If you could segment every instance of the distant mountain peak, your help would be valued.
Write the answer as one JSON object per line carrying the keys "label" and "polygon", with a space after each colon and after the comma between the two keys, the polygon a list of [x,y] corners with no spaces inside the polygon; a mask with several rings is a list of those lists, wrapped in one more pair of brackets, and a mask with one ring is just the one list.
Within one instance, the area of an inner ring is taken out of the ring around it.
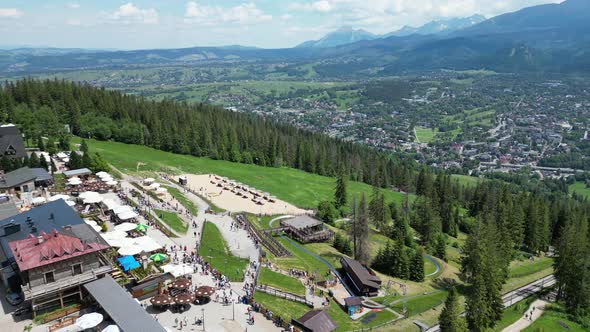
{"label": "distant mountain peak", "polygon": [[295,47],[298,48],[326,48],[349,44],[365,40],[370,40],[375,39],[380,37],[362,29],[355,29],[350,26],[343,26],[337,30],[330,33],[318,40],[307,41]]}

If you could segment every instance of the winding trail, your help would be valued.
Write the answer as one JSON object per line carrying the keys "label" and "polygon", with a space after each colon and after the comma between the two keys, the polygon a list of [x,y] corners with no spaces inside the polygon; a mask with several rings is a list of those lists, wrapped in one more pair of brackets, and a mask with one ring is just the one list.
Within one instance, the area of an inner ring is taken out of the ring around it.
{"label": "winding trail", "polygon": [[517,321],[511,325],[505,328],[502,332],[516,332],[524,330],[525,328],[529,326],[543,314],[545,307],[548,303],[547,301],[540,299],[536,299],[538,300],[533,301],[525,313],[530,317],[530,319],[525,316],[522,317]]}
{"label": "winding trail", "polygon": [[441,267],[437,260],[433,257],[429,255],[425,254],[422,256],[432,262],[435,266],[435,271],[427,275],[425,275],[425,277],[429,277],[437,274],[441,269]]}

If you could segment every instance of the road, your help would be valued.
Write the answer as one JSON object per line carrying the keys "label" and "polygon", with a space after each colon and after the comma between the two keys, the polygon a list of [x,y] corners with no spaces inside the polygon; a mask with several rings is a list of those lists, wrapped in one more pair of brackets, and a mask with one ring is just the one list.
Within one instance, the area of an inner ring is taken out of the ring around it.
{"label": "road", "polygon": [[[519,288],[515,290],[511,291],[507,293],[502,296],[504,307],[508,307],[528,297],[533,294],[541,291],[542,290],[553,286],[556,282],[554,275],[549,275]],[[441,332],[440,327],[438,324],[429,328],[426,332]],[[461,314],[465,316],[465,312]]]}

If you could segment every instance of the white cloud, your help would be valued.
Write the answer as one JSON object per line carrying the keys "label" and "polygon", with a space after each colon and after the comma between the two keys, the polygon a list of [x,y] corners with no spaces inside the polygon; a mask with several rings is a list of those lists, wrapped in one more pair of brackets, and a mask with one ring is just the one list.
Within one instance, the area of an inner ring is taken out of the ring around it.
{"label": "white cloud", "polygon": [[214,25],[220,23],[234,23],[244,25],[250,25],[272,20],[272,16],[259,9],[254,3],[243,3],[233,7],[227,8],[216,6],[199,5],[197,2],[191,1],[186,4],[185,19],[185,23],[196,23],[206,25]]}
{"label": "white cloud", "polygon": [[293,16],[289,14],[282,14],[284,15],[280,15],[282,16],[280,17],[282,21],[288,21],[293,19]]}
{"label": "white cloud", "polygon": [[74,26],[80,26],[82,24],[80,20],[78,19],[68,19],[66,22],[67,25]]}
{"label": "white cloud", "polygon": [[23,12],[15,8],[0,8],[0,18],[19,18],[23,16]]}
{"label": "white cloud", "polygon": [[289,8],[293,10],[299,10],[312,11],[324,13],[331,12],[335,7],[332,1],[325,0],[322,0],[309,3],[293,3],[289,5]]}
{"label": "white cloud", "polygon": [[72,2],[67,4],[67,8],[72,9],[77,9],[81,7],[79,3],[76,3]]}
{"label": "white cloud", "polygon": [[108,18],[111,20],[126,23],[124,24],[138,23],[151,24],[155,24],[159,22],[159,16],[157,11],[153,8],[143,9],[136,6],[131,2],[125,4],[120,6],[114,13],[110,14]]}

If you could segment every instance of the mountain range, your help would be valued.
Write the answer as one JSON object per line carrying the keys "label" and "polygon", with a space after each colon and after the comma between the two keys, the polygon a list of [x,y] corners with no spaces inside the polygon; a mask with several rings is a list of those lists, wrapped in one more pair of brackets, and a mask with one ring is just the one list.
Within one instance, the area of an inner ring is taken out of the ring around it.
{"label": "mountain range", "polygon": [[212,62],[224,62],[235,66],[239,61],[265,63],[282,63],[275,68],[305,66],[321,77],[363,77],[395,75],[400,72],[446,69],[464,70],[471,69],[486,69],[502,72],[529,72],[590,73],[590,33],[590,0],[567,0],[559,4],[539,5],[491,18],[477,24],[452,31],[448,29],[435,29],[435,34],[408,33],[408,29],[386,37],[359,40],[366,34],[361,32],[349,33],[355,29],[340,29],[348,35],[340,38],[345,44],[323,47],[305,47],[281,49],[261,49],[238,47],[215,48],[211,47],[101,52],[56,52],[0,51],[0,72],[25,74],[39,72],[102,68],[119,68],[139,66],[182,65],[195,66]]}
{"label": "mountain range", "polygon": [[313,40],[304,42],[296,46],[296,48],[326,48],[344,45],[366,40],[380,39],[395,36],[407,36],[415,34],[422,35],[427,35],[446,34],[478,24],[486,20],[484,16],[480,15],[475,15],[465,18],[454,18],[442,20],[435,20],[418,27],[405,26],[398,30],[382,35],[378,35],[361,29],[357,29],[347,26],[330,33],[318,40]]}

